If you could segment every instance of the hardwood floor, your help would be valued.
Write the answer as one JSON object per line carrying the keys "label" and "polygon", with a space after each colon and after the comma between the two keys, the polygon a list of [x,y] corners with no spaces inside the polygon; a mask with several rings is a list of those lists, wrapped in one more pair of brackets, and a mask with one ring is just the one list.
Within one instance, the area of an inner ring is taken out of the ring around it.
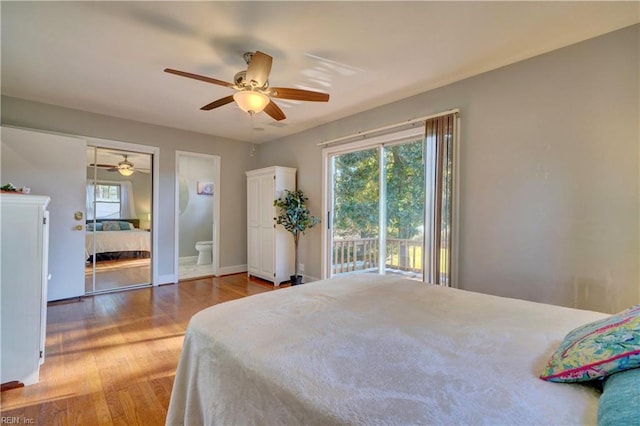
{"label": "hardwood floor", "polygon": [[96,263],[95,280],[95,290],[93,287],[93,264],[85,265],[85,293],[91,293],[95,291],[111,290],[134,285],[147,284],[151,282],[150,258],[138,258],[136,259],[126,259],[104,260]]}
{"label": "hardwood floor", "polygon": [[59,425],[92,425],[107,424],[130,425],[163,425],[186,327],[192,315],[211,305],[275,289],[270,283],[257,279],[248,279],[245,273],[218,278],[197,279],[176,284],[87,297],[77,302],[52,304],[48,308],[46,359],[40,370],[40,382],[34,385],[1,392],[1,417],[18,417],[22,424]]}

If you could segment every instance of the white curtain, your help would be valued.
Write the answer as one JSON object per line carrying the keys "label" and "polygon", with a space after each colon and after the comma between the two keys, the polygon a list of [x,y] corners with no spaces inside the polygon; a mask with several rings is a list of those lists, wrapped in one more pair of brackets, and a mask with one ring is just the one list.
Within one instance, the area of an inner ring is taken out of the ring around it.
{"label": "white curtain", "polygon": [[132,184],[130,181],[124,181],[120,183],[120,217],[124,219],[130,219],[138,217],[136,215],[134,199]]}
{"label": "white curtain", "polygon": [[94,197],[95,185],[93,184],[87,184],[86,191],[86,216],[88,220],[94,219],[94,201],[93,203]]}

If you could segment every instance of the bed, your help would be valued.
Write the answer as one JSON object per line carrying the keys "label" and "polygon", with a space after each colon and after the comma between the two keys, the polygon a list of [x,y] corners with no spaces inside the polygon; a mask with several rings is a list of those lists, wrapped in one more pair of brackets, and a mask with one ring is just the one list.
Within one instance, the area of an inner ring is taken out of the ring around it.
{"label": "bed", "polygon": [[499,297],[421,283],[395,276],[356,274],[255,295],[208,308],[193,316],[188,326],[172,392],[166,423],[172,425],[378,424],[486,424],[497,425],[596,424],[600,389],[592,383],[554,383],[540,379],[539,375],[550,355],[569,331],[583,324],[607,318],[606,314]]}
{"label": "bed", "polygon": [[[151,250],[151,240],[149,231],[139,229],[139,219],[119,219],[115,220],[97,220],[96,225],[91,221],[87,221],[87,230],[85,233],[85,251],[86,259],[90,259],[93,252],[95,242],[95,251],[96,255],[110,254],[112,256],[119,256],[126,252],[129,256],[142,257],[148,257]],[[129,227],[124,225],[129,223]]]}

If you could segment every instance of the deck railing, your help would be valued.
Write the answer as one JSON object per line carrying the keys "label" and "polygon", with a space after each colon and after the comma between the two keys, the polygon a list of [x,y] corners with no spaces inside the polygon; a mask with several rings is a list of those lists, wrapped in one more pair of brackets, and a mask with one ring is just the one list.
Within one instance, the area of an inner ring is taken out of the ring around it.
{"label": "deck railing", "polygon": [[[356,271],[374,270],[378,268],[379,262],[379,243],[377,238],[362,238],[358,239],[337,239],[333,241],[332,250],[332,273],[337,274]],[[422,269],[422,242],[413,240],[389,238],[386,241],[386,249],[385,268],[420,273]]]}

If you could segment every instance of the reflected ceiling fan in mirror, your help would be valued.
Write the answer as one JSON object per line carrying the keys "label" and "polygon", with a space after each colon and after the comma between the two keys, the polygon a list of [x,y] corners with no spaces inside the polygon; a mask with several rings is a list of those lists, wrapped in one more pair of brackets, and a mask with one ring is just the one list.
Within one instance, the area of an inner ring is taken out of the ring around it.
{"label": "reflected ceiling fan in mirror", "polygon": [[134,168],[134,164],[128,160],[128,155],[123,154],[124,159],[116,165],[104,164],[90,164],[91,167],[95,167],[105,169],[111,172],[119,172],[123,176],[130,176],[137,171],[145,173],[149,173],[151,171],[147,169],[140,169]]}
{"label": "reflected ceiling fan in mirror", "polygon": [[165,72],[230,88],[236,90],[234,94],[214,101],[200,108],[202,110],[211,110],[235,101],[239,108],[252,115],[263,111],[277,121],[281,121],[287,117],[271,98],[275,98],[301,101],[324,102],[329,101],[329,94],[300,89],[276,87],[270,87],[268,79],[272,64],[272,57],[260,51],[244,53],[244,58],[247,65],[247,70],[236,73],[233,84],[213,78],[169,68],[165,68]]}

